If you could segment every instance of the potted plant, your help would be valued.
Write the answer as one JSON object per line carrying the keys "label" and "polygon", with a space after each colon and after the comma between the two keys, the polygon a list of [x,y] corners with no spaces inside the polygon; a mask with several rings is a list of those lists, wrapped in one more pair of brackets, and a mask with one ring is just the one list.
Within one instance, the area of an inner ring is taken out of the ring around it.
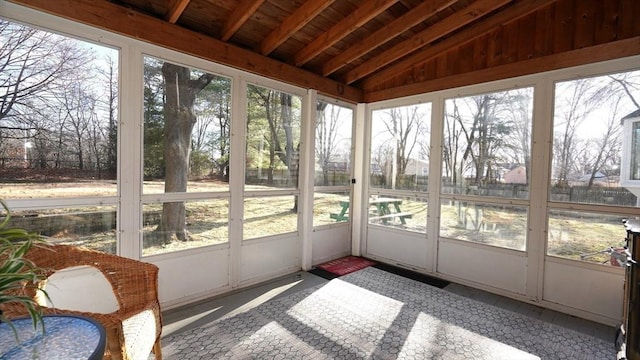
{"label": "potted plant", "polygon": [[18,228],[10,228],[9,224],[11,217],[10,211],[6,203],[0,198],[0,203],[6,214],[0,214],[0,218],[5,217],[0,224],[0,322],[6,322],[16,332],[15,326],[1,313],[2,305],[10,303],[25,307],[31,318],[35,329],[40,322],[44,331],[43,313],[39,304],[31,297],[25,294],[24,289],[36,291],[43,291],[37,287],[44,278],[43,271],[25,257],[26,253],[39,242],[43,241],[39,234]]}

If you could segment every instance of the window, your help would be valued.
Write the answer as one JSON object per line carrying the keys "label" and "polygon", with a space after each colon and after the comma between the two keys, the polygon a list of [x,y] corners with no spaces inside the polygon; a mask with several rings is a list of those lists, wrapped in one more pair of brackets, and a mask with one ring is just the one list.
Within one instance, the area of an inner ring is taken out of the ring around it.
{"label": "window", "polygon": [[116,232],[118,143],[118,108],[119,54],[118,50],[56,34],[0,19],[0,130],[0,199],[22,200],[18,209],[13,209],[12,224],[43,234],[52,242],[78,244],[99,250],[116,252],[117,236]]}
{"label": "window", "polygon": [[298,198],[294,196],[270,196],[268,197],[249,197],[244,200],[244,216],[243,237],[245,240],[275,235],[296,232],[298,228],[298,216],[297,211],[294,207]]}
{"label": "window", "polygon": [[247,85],[247,146],[246,155],[245,190],[266,190],[278,188],[298,188],[298,182],[300,151],[301,97],[278,91],[254,85]]}
{"label": "window", "polygon": [[315,186],[349,186],[351,177],[352,170],[351,161],[352,163],[351,153],[352,143],[351,138],[353,118],[353,109],[329,103],[325,101],[317,101],[315,141]]}
{"label": "window", "polygon": [[143,193],[207,192],[228,191],[228,179],[231,115],[231,83],[230,79],[146,56],[144,60],[144,180]]}
{"label": "window", "polygon": [[636,196],[627,189],[619,186],[622,149],[622,132],[621,119],[636,109],[633,103],[634,98],[640,98],[640,90],[633,91],[633,84],[640,81],[640,71],[575,80],[556,83],[555,92],[553,156],[550,196],[551,201],[629,206],[636,206]]}
{"label": "window", "polygon": [[372,115],[370,161],[369,174],[371,188],[391,189],[417,191],[427,191],[427,185],[429,161],[429,126],[431,119],[431,104],[425,104],[405,106],[373,111]]}
{"label": "window", "polygon": [[549,189],[550,209],[547,254],[565,258],[605,264],[616,265],[615,261],[611,262],[611,256],[616,256],[615,251],[623,246],[621,219],[632,214],[637,214],[638,200],[639,188],[621,184],[621,160],[624,156],[622,144],[624,135],[622,119],[637,110],[637,102],[640,96],[637,85],[640,80],[640,71],[629,72],[558,82],[555,86],[552,169]]}
{"label": "window", "polygon": [[629,167],[630,165],[630,180],[640,180],[640,121],[638,121],[633,123],[630,148],[631,157]]}
{"label": "window", "polygon": [[349,221],[349,214],[351,186],[350,182],[353,175],[352,156],[352,131],[354,112],[352,108],[322,100],[317,102],[315,129],[315,165],[313,219],[313,225],[316,226]]}
{"label": "window", "polygon": [[430,130],[429,126],[431,119],[431,104],[427,103],[376,110],[372,111],[369,175],[369,224],[391,227],[398,227],[409,231],[426,232],[427,197],[425,193],[428,191]]}
{"label": "window", "polygon": [[440,236],[519,250],[524,250],[526,246],[531,155],[533,88],[525,88],[446,100],[443,140],[442,188]]}
{"label": "window", "polygon": [[228,180],[231,114],[231,81],[227,78],[147,56],[144,59],[144,119],[143,248],[143,256],[209,245],[228,242],[228,231],[229,185]]}
{"label": "window", "polygon": [[[172,216],[171,210],[176,209],[175,203],[168,202],[162,203],[145,204],[143,208],[143,255],[146,256],[204,246],[221,244],[228,242],[229,215],[228,211],[229,207],[228,199],[210,199],[212,200],[178,202],[178,208],[184,207],[184,217],[181,224],[182,233],[177,234],[174,229],[164,229],[157,224],[170,221],[163,218]],[[177,239],[187,239],[182,241]]]}
{"label": "window", "polygon": [[610,261],[619,257],[624,250],[624,229],[621,222],[622,216],[599,212],[568,211],[562,210],[552,210],[549,215],[548,247],[547,251],[549,255],[603,264],[611,266],[619,266],[618,260]]}
{"label": "window", "polygon": [[247,88],[247,104],[245,170],[245,188],[243,240],[298,231],[298,192],[300,160],[300,135],[302,107],[302,97],[280,91],[249,84]]}
{"label": "window", "polygon": [[533,88],[521,89],[446,100],[443,145],[442,192],[446,194],[465,194],[477,196],[486,196],[512,198],[528,198],[532,115]]}
{"label": "window", "polygon": [[476,242],[489,245],[509,248],[517,250],[525,250],[527,231],[528,216],[526,207],[494,204],[486,204],[466,201],[443,202],[441,209],[441,226],[440,235],[449,238]]}

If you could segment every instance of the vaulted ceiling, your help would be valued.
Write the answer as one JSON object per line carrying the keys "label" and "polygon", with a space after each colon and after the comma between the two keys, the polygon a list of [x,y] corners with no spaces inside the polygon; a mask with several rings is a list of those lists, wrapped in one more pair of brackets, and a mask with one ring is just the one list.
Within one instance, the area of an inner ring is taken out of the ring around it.
{"label": "vaulted ceiling", "polygon": [[301,86],[316,89],[322,93],[355,102],[370,102],[539,72],[548,70],[640,54],[640,1],[634,0],[273,0],[9,0],[14,2],[234,67]]}

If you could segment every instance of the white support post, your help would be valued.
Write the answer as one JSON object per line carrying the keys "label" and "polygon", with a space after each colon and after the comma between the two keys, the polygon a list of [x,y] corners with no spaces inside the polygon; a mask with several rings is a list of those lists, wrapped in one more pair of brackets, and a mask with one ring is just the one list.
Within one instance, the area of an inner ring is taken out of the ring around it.
{"label": "white support post", "polygon": [[547,217],[548,207],[547,202],[549,191],[550,167],[552,152],[554,111],[553,107],[554,81],[547,79],[539,82],[534,88],[533,113],[532,145],[531,152],[532,156],[530,174],[528,174],[530,187],[529,227],[527,233],[526,249],[527,253],[527,266],[526,295],[528,299],[535,301],[543,300],[543,285],[547,230]]}
{"label": "white support post", "polygon": [[304,109],[302,122],[301,137],[301,151],[299,164],[304,165],[299,167],[299,198],[298,202],[299,212],[299,220],[301,251],[301,264],[302,270],[310,270],[312,266],[313,216],[314,186],[315,158],[315,123],[317,107],[317,90],[308,90],[304,103]]}
{"label": "white support post", "polygon": [[246,90],[246,81],[240,76],[233,77],[232,92],[232,112],[229,169],[229,188],[230,192],[229,215],[229,283],[232,288],[237,287],[241,279],[241,265],[243,232],[244,200],[245,167],[244,163],[246,136],[246,107],[247,103]]}
{"label": "white support post", "polygon": [[365,164],[364,160],[369,158],[368,154],[365,154],[365,133],[367,114],[367,108],[366,104],[358,104],[356,110],[355,123],[353,129],[353,164],[355,184],[352,184],[352,194],[350,216],[352,229],[351,250],[352,255],[359,256],[363,254],[362,247],[363,242],[362,235],[362,229],[363,225],[362,221],[363,213],[363,201],[366,197],[366,187],[365,187],[367,175],[366,171],[369,167]]}
{"label": "white support post", "polygon": [[119,154],[127,154],[127,156],[118,156],[118,172],[120,179],[118,183],[119,201],[119,208],[117,253],[122,256],[136,259],[140,259],[142,255],[142,211],[142,204],[141,199],[142,191],[143,155],[143,86],[142,81],[126,81],[122,79],[143,79],[142,69],[143,58],[140,49],[129,46],[121,47],[120,56],[120,72],[119,91],[121,98],[130,100],[122,103],[119,108],[118,144]]}
{"label": "white support post", "polygon": [[433,273],[437,273],[438,249],[440,218],[440,197],[442,177],[441,172],[443,152],[442,137],[444,125],[445,107],[445,99],[439,95],[432,103],[431,127],[430,142],[428,193],[427,225],[427,238],[431,240],[431,248],[427,248],[428,254],[425,254],[426,266],[429,272]]}

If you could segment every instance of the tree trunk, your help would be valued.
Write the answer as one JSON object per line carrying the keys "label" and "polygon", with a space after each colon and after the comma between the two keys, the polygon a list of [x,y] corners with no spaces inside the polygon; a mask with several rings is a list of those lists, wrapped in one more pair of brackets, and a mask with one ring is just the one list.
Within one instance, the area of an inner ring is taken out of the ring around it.
{"label": "tree trunk", "polygon": [[[213,76],[205,74],[196,80],[190,80],[191,71],[187,68],[169,63],[165,63],[162,68],[163,77],[165,81],[164,132],[164,147],[163,151],[165,166],[165,193],[178,193],[187,191],[187,185],[192,131],[196,122],[196,116],[194,112],[194,105],[197,94],[212,81]],[[186,212],[184,202],[170,202],[163,204],[163,210],[160,224],[157,230],[161,236],[159,242],[170,243],[174,238],[184,241],[188,240],[188,234],[186,228]]]}
{"label": "tree trunk", "polygon": [[[164,157],[166,173],[165,178],[165,193],[186,192],[187,186],[191,133],[196,120],[193,110],[195,95],[188,87],[190,71],[186,68],[168,63],[164,63],[162,70],[166,88],[164,114],[165,119],[164,132]],[[184,241],[188,240],[186,228],[186,212],[184,202],[164,203],[159,232],[164,236],[163,242],[167,243],[173,240],[173,236],[180,240]]]}

